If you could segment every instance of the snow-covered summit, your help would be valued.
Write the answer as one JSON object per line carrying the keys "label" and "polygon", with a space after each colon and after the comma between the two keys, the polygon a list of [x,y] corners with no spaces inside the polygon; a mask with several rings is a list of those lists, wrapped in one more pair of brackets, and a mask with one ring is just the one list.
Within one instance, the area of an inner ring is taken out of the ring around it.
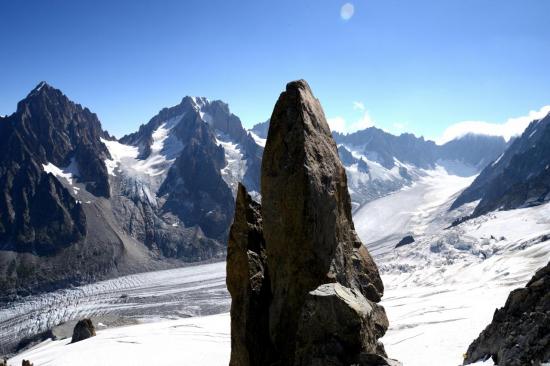
{"label": "snow-covered summit", "polygon": [[[350,192],[355,210],[368,202],[396,191],[404,187],[410,186],[416,181],[430,172],[442,168],[452,175],[468,177],[477,175],[482,169],[500,156],[506,148],[506,143],[501,137],[489,136],[477,136],[469,134],[453,140],[441,146],[432,141],[407,133],[396,136],[375,127],[372,127],[349,134],[332,133],[338,147],[339,154],[347,172]],[[260,145],[267,136],[270,120],[257,124],[249,131]]]}

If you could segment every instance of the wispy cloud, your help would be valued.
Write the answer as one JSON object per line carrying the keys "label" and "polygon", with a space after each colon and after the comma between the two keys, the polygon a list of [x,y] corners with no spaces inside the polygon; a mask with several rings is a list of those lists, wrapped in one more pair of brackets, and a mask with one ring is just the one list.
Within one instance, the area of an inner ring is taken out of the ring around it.
{"label": "wispy cloud", "polygon": [[442,136],[438,141],[439,144],[442,144],[465,135],[471,133],[495,136],[501,136],[507,140],[522,133],[533,120],[537,120],[543,118],[550,113],[550,104],[537,111],[530,111],[527,116],[522,116],[509,119],[503,123],[492,123],[484,121],[464,121],[452,125],[445,130]]}
{"label": "wispy cloud", "polygon": [[362,117],[354,123],[351,124],[348,129],[348,132],[354,132],[356,131],[365,129],[369,127],[373,127],[374,126],[374,122],[369,114],[369,112],[365,110]]}
{"label": "wispy cloud", "polygon": [[343,133],[351,133],[356,131],[361,130],[374,126],[374,122],[366,109],[362,116],[357,120],[349,124],[346,121],[344,117],[338,116],[332,118],[328,118],[327,121],[332,131],[335,131]]}
{"label": "wispy cloud", "polygon": [[344,118],[339,116],[338,116],[331,118],[327,118],[327,121],[331,129],[331,131],[341,132],[345,132],[346,128],[346,123]]}
{"label": "wispy cloud", "polygon": [[355,9],[354,10],[354,5],[350,3],[346,3],[341,7],[340,14],[341,18],[346,21],[350,19],[353,17]]}
{"label": "wispy cloud", "polygon": [[354,101],[353,104],[353,109],[355,110],[359,110],[363,111],[365,110],[365,106],[363,102],[358,101]]}

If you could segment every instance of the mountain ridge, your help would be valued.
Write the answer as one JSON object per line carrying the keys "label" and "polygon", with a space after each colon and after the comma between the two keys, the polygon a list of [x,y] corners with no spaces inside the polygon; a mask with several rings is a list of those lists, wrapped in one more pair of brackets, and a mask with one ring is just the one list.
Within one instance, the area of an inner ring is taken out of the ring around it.
{"label": "mountain ridge", "polygon": [[467,189],[458,197],[451,207],[453,209],[474,201],[480,201],[470,217],[475,217],[491,211],[503,209],[504,210],[543,203],[550,199],[549,191],[550,181],[550,144],[546,141],[550,141],[550,114],[545,117],[530,124],[520,137],[514,139],[507,150],[502,153],[493,163],[487,166]]}
{"label": "mountain ridge", "polygon": [[42,81],[18,105],[16,113],[0,119],[1,189],[4,193],[0,201],[0,287],[3,291],[2,300],[21,295],[143,271],[166,268],[187,262],[222,259],[225,252],[225,243],[234,205],[234,187],[240,179],[253,191],[259,186],[259,173],[262,150],[223,101],[210,102],[205,98],[184,97],[179,105],[162,110],[135,133],[118,140],[104,131],[97,116],[88,109],[72,101],[59,90]]}
{"label": "mountain ridge", "polygon": [[[493,161],[509,146],[502,137],[495,136],[468,134],[442,145],[410,133],[403,133],[397,136],[376,127],[370,127],[363,130],[345,134],[337,132],[331,132],[338,145],[339,154],[347,172],[350,191],[352,198],[354,212],[363,205],[373,200],[409,186],[422,177],[426,175],[427,171],[442,167],[450,174],[461,176],[471,176],[480,172],[485,166]],[[250,131],[254,132],[258,138],[266,138],[269,120],[254,126]]]}
{"label": "mountain ridge", "polygon": [[[186,96],[175,106],[162,109],[135,132],[116,139],[103,129],[97,116],[88,109],[70,100],[61,91],[42,81],[19,103],[16,113],[0,119],[0,169],[4,172],[0,187],[6,193],[0,203],[0,286],[11,290],[47,288],[51,278],[60,283],[66,283],[67,277],[56,264],[62,259],[82,268],[75,282],[134,272],[142,268],[156,268],[181,263],[222,259],[225,253],[227,237],[234,210],[237,186],[240,181],[255,199],[259,200],[263,132],[269,125],[268,121],[249,131],[223,101]],[[351,134],[333,133],[346,173],[354,210],[365,203],[411,185],[430,170],[443,165],[451,174],[475,174],[505,149],[505,142],[498,138],[468,136],[443,146],[410,134],[394,136],[375,127]],[[20,233],[38,232],[41,236],[35,241],[14,235],[13,226],[17,220]],[[89,251],[102,254],[91,257],[90,264],[82,260],[78,251],[85,245]],[[37,276],[21,277],[16,269],[22,265],[21,273],[30,272],[24,268],[36,267]],[[30,187],[40,199],[36,199],[16,187]],[[36,207],[34,211],[18,202],[31,202]],[[16,174],[22,163],[27,175]],[[24,249],[17,240],[31,243]]]}

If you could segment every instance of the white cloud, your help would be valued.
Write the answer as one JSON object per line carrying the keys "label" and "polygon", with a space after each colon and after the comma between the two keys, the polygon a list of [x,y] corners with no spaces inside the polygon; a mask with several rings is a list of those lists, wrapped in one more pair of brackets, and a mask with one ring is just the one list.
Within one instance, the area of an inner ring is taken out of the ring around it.
{"label": "white cloud", "polygon": [[354,122],[348,125],[347,121],[343,117],[339,116],[332,118],[328,118],[327,121],[332,131],[335,131],[343,133],[351,133],[356,131],[365,129],[369,127],[373,127],[374,123],[368,112],[369,111],[365,111],[361,118]]}
{"label": "white cloud", "polygon": [[341,8],[340,15],[342,19],[347,21],[348,20],[354,15],[354,5],[350,3],[345,3]]}
{"label": "white cloud", "polygon": [[482,121],[464,121],[452,125],[445,130],[442,136],[438,141],[439,144],[443,144],[454,139],[461,137],[469,133],[497,136],[502,136],[508,141],[510,138],[521,134],[532,121],[545,117],[550,111],[550,105],[542,107],[539,111],[530,111],[528,115],[509,119],[503,123],[493,123]]}
{"label": "white cloud", "polygon": [[345,132],[345,129],[346,125],[345,120],[343,117],[337,116],[338,117],[331,118],[327,118],[327,121],[331,129],[331,131],[341,132]]}
{"label": "white cloud", "polygon": [[348,132],[354,132],[360,130],[366,129],[366,128],[374,126],[374,122],[367,111],[365,111],[362,117],[357,121],[356,122],[351,124],[348,129]]}
{"label": "white cloud", "polygon": [[356,110],[361,110],[361,111],[365,110],[365,107],[363,102],[355,101],[353,103],[353,109]]}

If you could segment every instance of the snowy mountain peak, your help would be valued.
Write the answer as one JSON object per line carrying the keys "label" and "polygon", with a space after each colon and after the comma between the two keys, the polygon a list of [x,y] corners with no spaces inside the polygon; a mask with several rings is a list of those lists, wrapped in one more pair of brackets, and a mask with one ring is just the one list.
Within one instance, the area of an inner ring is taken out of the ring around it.
{"label": "snowy mountain peak", "polygon": [[45,81],[41,81],[35,88],[31,90],[27,96],[27,99],[31,97],[45,94],[46,95],[53,93],[62,95],[62,92],[49,84]]}
{"label": "snowy mountain peak", "polygon": [[44,86],[48,86],[48,85],[45,81],[41,81],[33,91],[37,91],[37,92],[41,90]]}
{"label": "snowy mountain peak", "polygon": [[42,81],[29,93],[31,94],[39,92],[45,87],[47,88],[51,88],[51,86],[44,81]]}
{"label": "snowy mountain peak", "polygon": [[193,96],[189,97],[192,101],[199,109],[203,106],[210,103],[210,101],[209,99],[205,97],[200,97]]}
{"label": "snowy mountain peak", "polygon": [[[404,187],[409,186],[419,178],[434,170],[443,169],[449,174],[464,177],[475,175],[502,154],[507,145],[502,137],[469,134],[456,139],[443,145],[438,145],[432,141],[407,133],[396,136],[375,127],[370,127],[362,130],[346,134],[334,132],[333,136],[338,145],[338,152],[348,174],[349,189],[355,209],[367,202],[386,195]],[[258,144],[265,143],[269,128],[269,120],[255,125],[250,132]]]}

